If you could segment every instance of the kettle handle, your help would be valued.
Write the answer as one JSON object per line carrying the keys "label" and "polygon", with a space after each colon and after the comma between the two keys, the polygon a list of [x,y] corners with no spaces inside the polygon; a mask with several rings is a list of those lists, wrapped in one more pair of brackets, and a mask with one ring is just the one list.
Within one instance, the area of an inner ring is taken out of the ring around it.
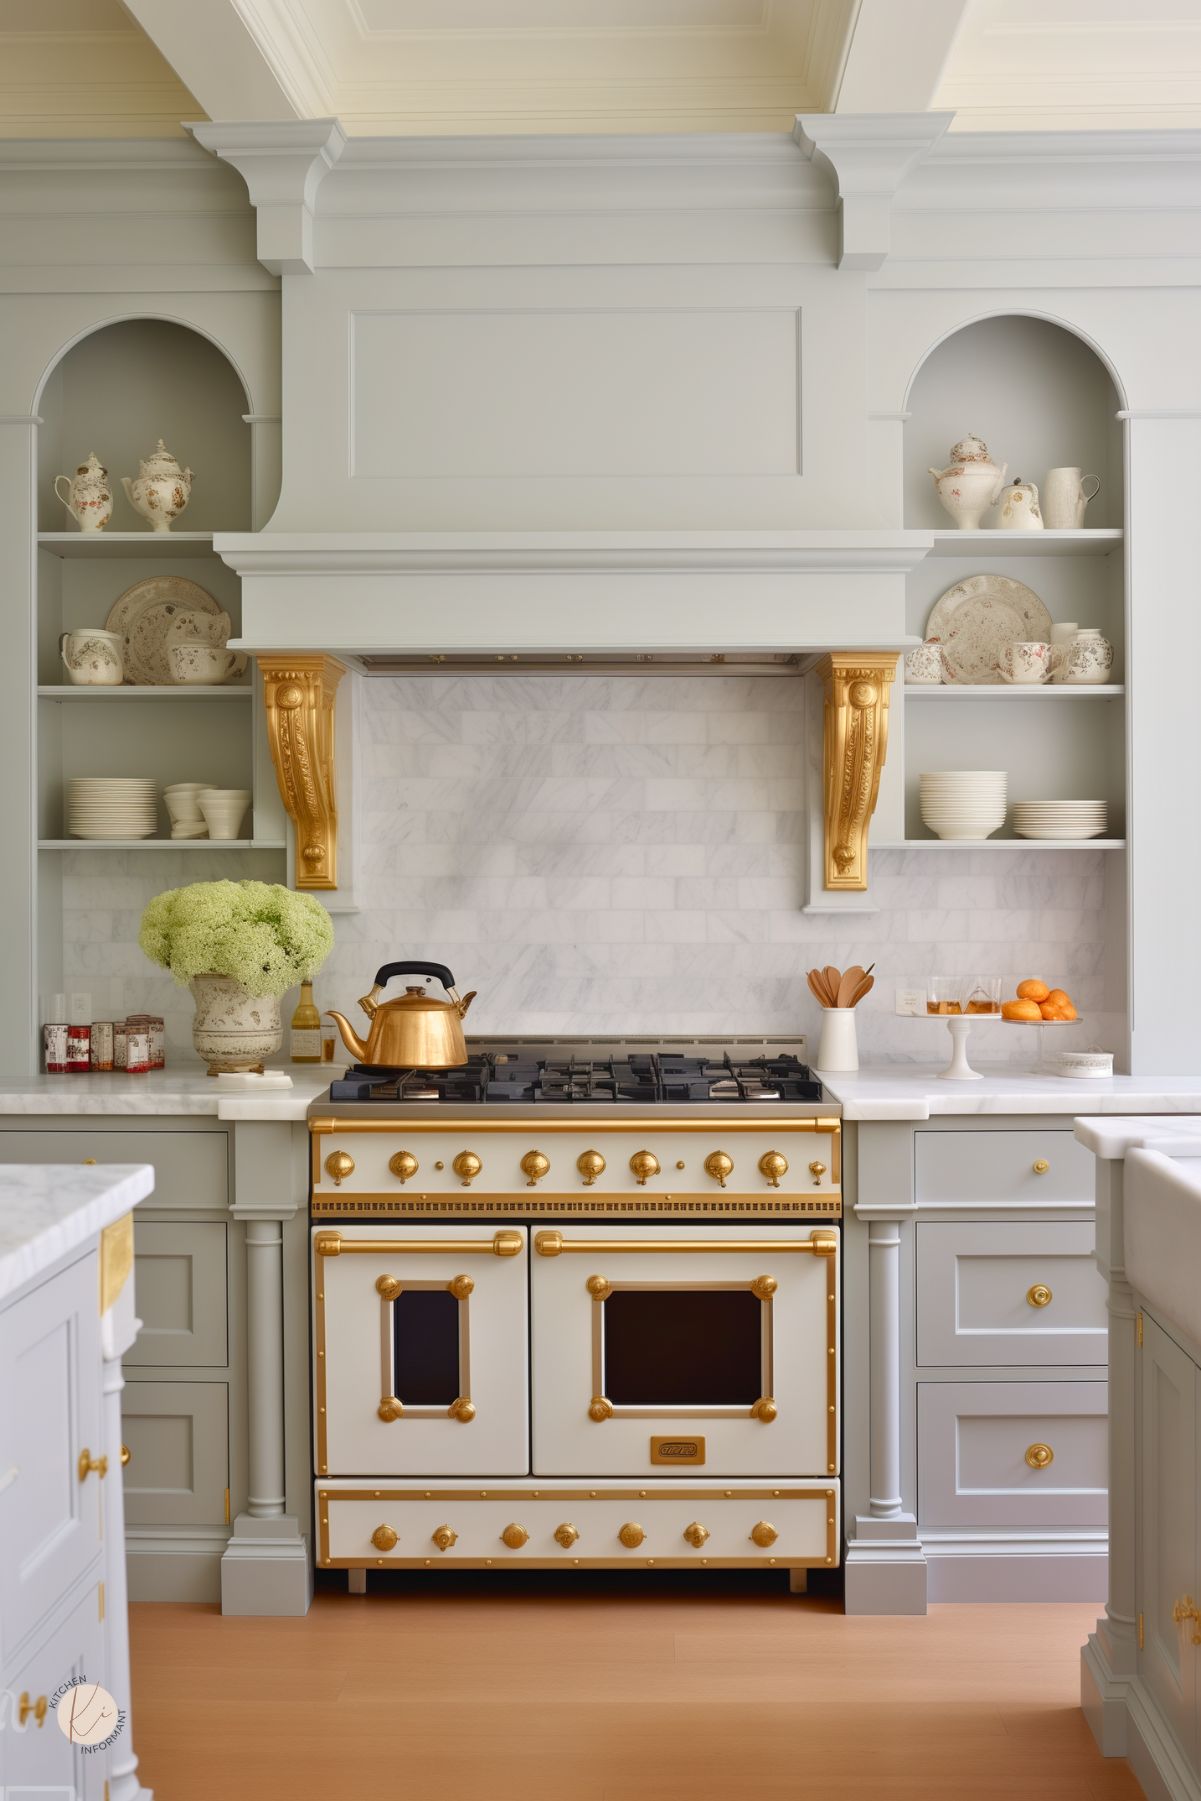
{"label": "kettle handle", "polygon": [[454,989],[454,978],[448,967],[439,963],[419,961],[399,961],[382,966],[377,972],[374,978],[376,990],[381,990],[394,975],[414,973],[438,979],[448,992]]}

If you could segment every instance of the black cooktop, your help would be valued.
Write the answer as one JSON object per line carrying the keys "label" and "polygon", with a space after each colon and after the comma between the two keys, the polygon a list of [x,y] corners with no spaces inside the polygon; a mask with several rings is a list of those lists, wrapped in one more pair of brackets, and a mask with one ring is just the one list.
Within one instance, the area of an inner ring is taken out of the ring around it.
{"label": "black cooktop", "polygon": [[447,1071],[384,1071],[354,1066],[330,1085],[329,1101],[421,1106],[456,1105],[556,1104],[681,1106],[706,1103],[818,1102],[824,1098],[821,1084],[794,1054],[775,1054],[748,1058],[727,1053],[693,1056],[667,1049],[604,1057],[577,1053],[539,1057],[522,1050],[474,1052],[466,1065]]}

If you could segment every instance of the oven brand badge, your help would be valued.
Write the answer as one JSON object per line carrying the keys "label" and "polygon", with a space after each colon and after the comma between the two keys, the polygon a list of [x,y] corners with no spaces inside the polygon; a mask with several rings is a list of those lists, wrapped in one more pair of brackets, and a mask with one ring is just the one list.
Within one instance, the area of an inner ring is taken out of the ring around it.
{"label": "oven brand badge", "polygon": [[650,1442],[651,1462],[658,1465],[677,1464],[703,1465],[705,1461],[705,1440],[704,1436],[690,1437],[678,1437],[652,1436]]}

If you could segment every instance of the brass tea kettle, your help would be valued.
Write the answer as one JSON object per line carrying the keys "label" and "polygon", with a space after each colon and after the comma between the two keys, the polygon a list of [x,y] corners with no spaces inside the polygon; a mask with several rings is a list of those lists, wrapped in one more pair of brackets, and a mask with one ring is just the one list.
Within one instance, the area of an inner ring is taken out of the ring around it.
{"label": "brass tea kettle", "polygon": [[[461,1021],[475,996],[475,990],[460,998],[448,966],[429,962],[406,961],[387,964],[377,971],[372,991],[359,1002],[372,1024],[365,1044],[342,1014],[328,1009],[328,1014],[337,1024],[343,1042],[362,1065],[373,1068],[439,1070],[467,1064],[468,1056]],[[380,1006],[378,997],[390,979],[397,974],[418,974],[440,980],[449,998],[444,1001],[431,997],[421,985],[407,986],[403,995]]]}

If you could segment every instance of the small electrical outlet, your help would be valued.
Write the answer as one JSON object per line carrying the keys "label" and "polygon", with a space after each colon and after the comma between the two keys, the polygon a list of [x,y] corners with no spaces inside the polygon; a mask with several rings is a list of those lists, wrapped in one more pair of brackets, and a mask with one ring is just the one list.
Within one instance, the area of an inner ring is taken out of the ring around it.
{"label": "small electrical outlet", "polygon": [[924,1014],[926,1009],[926,994],[924,989],[911,989],[898,986],[895,992],[895,1014],[902,1016],[912,1016]]}

